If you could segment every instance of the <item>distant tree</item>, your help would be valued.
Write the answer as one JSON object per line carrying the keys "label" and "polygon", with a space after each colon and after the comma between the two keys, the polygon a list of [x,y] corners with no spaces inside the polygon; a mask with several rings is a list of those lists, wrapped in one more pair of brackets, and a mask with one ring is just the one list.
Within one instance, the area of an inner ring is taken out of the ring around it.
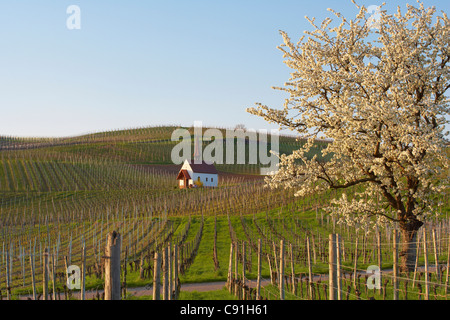
{"label": "distant tree", "polygon": [[235,130],[243,130],[244,132],[246,131],[246,127],[245,124],[237,124],[234,129]]}
{"label": "distant tree", "polygon": [[[330,189],[344,189],[360,185],[359,191],[350,199],[343,193],[342,197],[332,202],[328,210],[338,218],[338,222],[363,227],[383,226],[386,222],[397,223],[402,235],[401,270],[410,270],[414,265],[416,250],[416,235],[426,218],[435,214],[436,197],[448,186],[448,157],[445,149],[444,128],[449,111],[449,99],[444,95],[449,88],[450,34],[449,19],[445,13],[435,17],[436,9],[408,5],[403,14],[399,6],[395,14],[388,14],[381,6],[377,12],[377,24],[366,8],[352,1],[360,12],[351,20],[328,8],[341,22],[335,27],[331,27],[332,18],[327,18],[318,26],[313,19],[307,18],[315,30],[306,32],[297,43],[292,42],[286,33],[281,31],[284,42],[279,48],[283,53],[284,63],[292,69],[291,77],[284,87],[277,87],[290,95],[281,111],[258,103],[247,111],[283,128],[294,130],[308,137],[308,142],[290,155],[281,155],[279,171],[268,180],[270,186],[296,188],[298,197]],[[325,163],[317,161],[316,156],[308,160],[306,155],[319,133],[333,140],[321,153],[331,155],[331,160]]]}

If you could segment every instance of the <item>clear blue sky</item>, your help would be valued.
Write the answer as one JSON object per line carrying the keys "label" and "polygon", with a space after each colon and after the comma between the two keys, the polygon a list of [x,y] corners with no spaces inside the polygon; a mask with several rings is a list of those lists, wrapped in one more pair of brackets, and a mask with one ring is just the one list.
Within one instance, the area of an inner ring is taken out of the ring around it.
{"label": "clear blue sky", "polygon": [[[285,97],[283,93],[270,88],[281,85],[289,79],[289,69],[283,64],[281,52],[275,47],[283,42],[278,30],[284,30],[294,39],[298,39],[304,30],[312,30],[304,15],[321,19],[332,14],[325,9],[332,8],[346,15],[354,16],[357,10],[349,0],[307,1],[265,0],[192,0],[188,1],[96,0],[5,0],[0,2],[0,134],[18,136],[67,136],[85,133],[142,126],[169,124],[193,125],[194,121],[202,121],[204,125],[230,127],[243,122],[248,128],[259,129],[275,128],[261,119],[245,112],[245,108],[254,106],[255,101],[281,109]],[[68,30],[66,8],[71,5],[78,5],[81,10],[81,30]],[[425,6],[433,6],[450,14],[450,1],[424,1]],[[403,9],[408,1],[387,1],[386,9],[390,10],[400,5]],[[384,1],[356,1],[366,6],[379,5]]]}

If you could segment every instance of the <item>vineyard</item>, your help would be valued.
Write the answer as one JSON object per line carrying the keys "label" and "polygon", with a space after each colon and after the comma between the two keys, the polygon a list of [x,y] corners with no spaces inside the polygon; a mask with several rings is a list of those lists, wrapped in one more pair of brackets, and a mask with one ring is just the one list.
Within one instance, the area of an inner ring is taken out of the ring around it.
{"label": "vineyard", "polygon": [[[260,164],[218,165],[220,181],[218,188],[177,189],[176,176],[180,166],[173,165],[170,160],[171,151],[176,142],[170,140],[175,126],[114,131],[60,139],[29,139],[0,137],[0,246],[0,299],[85,299],[85,292],[95,292],[94,299],[102,299],[105,282],[105,249],[108,235],[114,231],[121,236],[120,252],[122,299],[133,299],[133,288],[154,288],[162,276],[162,298],[183,298],[183,284],[222,281],[226,287],[221,294],[230,299],[287,299],[314,300],[330,298],[330,269],[336,269],[337,296],[341,299],[422,299],[448,299],[450,245],[449,193],[440,195],[443,205],[436,209],[436,217],[425,225],[417,240],[417,258],[415,271],[408,274],[397,274],[398,246],[397,230],[389,225],[379,229],[360,230],[338,223],[322,208],[342,192],[330,192],[302,198],[294,197],[294,190],[266,188],[259,172]],[[82,289],[69,289],[67,283],[69,266],[80,266],[82,271]],[[292,153],[302,142],[288,136],[280,136],[280,153]],[[376,265],[381,271],[380,288],[369,289],[367,267]],[[143,299],[159,298],[160,292],[148,289]],[[309,156],[318,155],[326,142],[319,141]],[[330,234],[338,235],[335,247],[331,247]],[[336,261],[329,264],[332,252]],[[346,190],[350,195],[358,189]]]}

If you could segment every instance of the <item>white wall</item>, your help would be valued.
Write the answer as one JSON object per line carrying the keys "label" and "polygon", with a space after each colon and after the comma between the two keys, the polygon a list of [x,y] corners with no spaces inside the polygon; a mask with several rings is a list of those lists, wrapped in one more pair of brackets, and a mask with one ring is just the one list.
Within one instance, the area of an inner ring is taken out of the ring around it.
{"label": "white wall", "polygon": [[[197,181],[198,177],[200,177],[200,181],[202,182],[204,187],[217,187],[218,185],[218,175],[216,174],[196,173],[190,173],[191,177],[194,182]],[[210,180],[214,179],[213,180],[213,181]]]}

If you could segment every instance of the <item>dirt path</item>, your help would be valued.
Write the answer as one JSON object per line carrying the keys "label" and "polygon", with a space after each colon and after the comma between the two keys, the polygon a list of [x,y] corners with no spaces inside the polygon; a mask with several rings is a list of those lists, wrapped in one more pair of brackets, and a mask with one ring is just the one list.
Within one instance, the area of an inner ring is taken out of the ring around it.
{"label": "dirt path", "polygon": [[[194,291],[200,292],[204,292],[220,290],[225,287],[226,283],[225,281],[219,281],[215,282],[191,283],[181,284],[181,291],[193,292]],[[145,287],[127,288],[127,292],[132,295],[136,297],[147,296],[152,296],[154,286],[150,285]],[[96,298],[97,294],[101,295],[103,292],[103,290],[91,290],[86,292],[86,300],[90,300]],[[319,275],[313,275],[314,281],[328,281],[328,274],[321,274]],[[247,280],[247,284],[249,287],[256,288],[257,280]],[[263,287],[270,284],[270,279],[261,279],[261,286]],[[24,295],[19,297],[20,300],[27,300],[32,299],[32,295]],[[428,265],[429,272],[435,272],[435,265]],[[392,269],[383,270],[384,274],[392,273]],[[420,272],[424,272],[424,267],[419,265],[418,270]],[[77,292],[73,294],[76,298],[79,298],[80,293]],[[363,274],[367,274],[364,272],[357,272]],[[160,288],[160,292],[162,292],[162,285]],[[61,296],[65,295],[62,292]]]}
{"label": "dirt path", "polygon": [[[226,286],[226,281],[219,281],[217,282],[194,283],[182,284],[181,287],[181,291],[193,292],[194,291],[200,292],[204,292],[220,290]],[[140,288],[130,288],[126,290],[130,293],[135,296],[152,295],[153,285],[148,287]],[[252,288],[256,287],[256,280],[247,280],[247,284]],[[262,279],[261,286],[269,285],[270,279]],[[162,293],[162,286],[161,291]]]}
{"label": "dirt path", "polygon": [[[181,284],[181,291],[185,291],[190,292],[195,291],[200,292],[204,292],[220,290],[225,287],[226,283],[225,281],[220,281],[216,282],[193,283]],[[137,297],[144,296],[152,296],[153,292],[153,286],[152,285],[144,287],[127,288],[127,293]],[[86,300],[90,300],[96,297],[98,292],[100,296],[103,292],[103,290],[93,290],[91,291],[86,291]],[[256,280],[248,280],[247,284],[251,287],[256,287]],[[20,300],[25,300],[32,299],[32,295],[24,295],[20,296]],[[261,285],[264,286],[270,283],[270,279],[264,279],[261,281]],[[75,292],[73,295],[78,298],[80,294],[79,292]],[[162,285],[160,288],[160,292],[162,292]],[[60,295],[63,296],[64,294]]]}

